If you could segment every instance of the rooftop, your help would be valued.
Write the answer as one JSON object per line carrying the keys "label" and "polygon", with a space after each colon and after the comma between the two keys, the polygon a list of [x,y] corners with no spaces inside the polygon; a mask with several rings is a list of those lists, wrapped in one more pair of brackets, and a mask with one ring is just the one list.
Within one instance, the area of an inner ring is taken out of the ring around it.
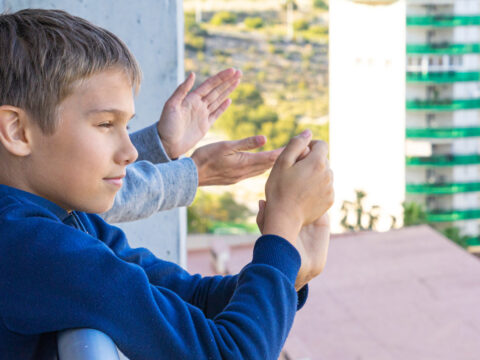
{"label": "rooftop", "polygon": [[[477,307],[480,299],[480,261],[429,227],[419,226],[381,233],[366,232],[332,236],[328,262],[324,273],[310,283],[309,298],[303,309],[298,312],[295,322],[284,349],[288,359],[317,360],[382,359],[458,359],[467,360],[480,359],[480,312]],[[234,238],[238,245],[231,245],[228,267],[232,273],[236,273],[250,260],[254,237]],[[188,251],[189,271],[210,275],[215,273],[210,263],[210,249],[198,247]],[[199,238],[191,237],[192,244],[199,244]],[[229,238],[223,237],[224,241],[229,242]]]}

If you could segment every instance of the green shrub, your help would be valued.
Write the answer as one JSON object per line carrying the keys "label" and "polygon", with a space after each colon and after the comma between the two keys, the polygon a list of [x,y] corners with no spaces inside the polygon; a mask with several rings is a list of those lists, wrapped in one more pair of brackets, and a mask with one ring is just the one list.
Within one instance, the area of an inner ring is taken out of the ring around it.
{"label": "green shrub", "polygon": [[293,22],[293,27],[295,31],[301,31],[308,30],[309,26],[309,22],[303,19],[298,19]]}
{"label": "green shrub", "polygon": [[222,11],[217,13],[211,18],[210,23],[214,25],[233,24],[237,22],[237,17],[234,13],[226,11]]}
{"label": "green shrub", "polygon": [[187,209],[188,213],[188,231],[194,233],[202,233],[213,232],[220,222],[242,224],[246,222],[248,217],[252,215],[251,211],[244,205],[237,202],[231,193],[226,192],[220,195],[208,193],[199,190],[192,205]]}
{"label": "green shrub", "polygon": [[413,202],[403,202],[404,218],[404,226],[410,226],[423,224],[427,224],[427,215],[425,210],[423,206],[417,203]]}
{"label": "green shrub", "polygon": [[247,28],[254,29],[262,28],[264,26],[263,19],[260,17],[248,17],[246,18],[245,18],[244,22]]}
{"label": "green shrub", "polygon": [[188,35],[186,36],[185,37],[185,45],[187,49],[195,51],[203,51],[205,48],[205,40],[203,37]]}
{"label": "green shrub", "polygon": [[309,29],[312,34],[320,35],[324,35],[328,34],[328,28],[327,26],[317,25],[312,25]]}
{"label": "green shrub", "polygon": [[328,4],[324,1],[326,0],[313,0],[313,4],[314,8],[324,10],[328,10]]}

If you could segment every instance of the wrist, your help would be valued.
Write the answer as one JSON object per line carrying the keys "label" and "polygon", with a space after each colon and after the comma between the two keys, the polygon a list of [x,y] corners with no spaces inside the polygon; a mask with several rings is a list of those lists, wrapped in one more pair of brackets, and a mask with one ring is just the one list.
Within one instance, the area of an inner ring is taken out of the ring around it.
{"label": "wrist", "polygon": [[269,210],[268,205],[265,211],[265,218],[263,227],[262,234],[271,234],[276,235],[282,237],[288,241],[293,245],[296,246],[297,237],[301,229],[302,223],[301,219],[300,219],[290,212],[284,212],[281,208],[277,208],[271,207]]}
{"label": "wrist", "polygon": [[178,156],[173,152],[172,147],[172,146],[167,139],[163,136],[162,136],[159,125],[159,122],[157,122],[157,132],[164,149],[168,157],[172,160],[174,160],[178,158]]}
{"label": "wrist", "polygon": [[198,186],[203,186],[205,182],[203,169],[205,162],[202,158],[198,153],[196,150],[191,156],[191,158],[195,164],[197,169],[198,181]]}

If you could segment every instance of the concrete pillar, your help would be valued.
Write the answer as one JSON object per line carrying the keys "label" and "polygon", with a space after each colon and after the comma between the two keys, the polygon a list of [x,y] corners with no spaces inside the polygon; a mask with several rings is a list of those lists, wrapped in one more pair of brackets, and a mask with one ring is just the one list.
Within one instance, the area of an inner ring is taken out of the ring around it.
{"label": "concrete pillar", "polygon": [[[13,12],[25,8],[52,8],[61,9],[86,19],[113,32],[125,42],[137,58],[143,71],[144,77],[140,93],[136,100],[136,118],[129,126],[134,131],[151,124],[159,119],[164,102],[184,77],[183,58],[183,0],[116,0],[115,2],[91,0],[0,0],[0,9]],[[185,265],[186,213],[184,208],[156,214],[148,219],[120,225],[126,233],[132,247],[144,246],[153,251],[158,257]]]}

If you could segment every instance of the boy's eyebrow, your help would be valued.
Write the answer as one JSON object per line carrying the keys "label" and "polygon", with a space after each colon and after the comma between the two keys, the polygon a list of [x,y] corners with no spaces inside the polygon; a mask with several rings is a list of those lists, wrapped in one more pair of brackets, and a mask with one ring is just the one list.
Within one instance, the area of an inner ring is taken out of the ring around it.
{"label": "boy's eyebrow", "polygon": [[[100,113],[112,113],[118,116],[121,116],[126,117],[129,115],[128,113],[118,109],[92,109],[94,110],[90,110],[87,112],[87,116]],[[128,119],[130,120],[135,117],[136,114],[135,113]]]}

